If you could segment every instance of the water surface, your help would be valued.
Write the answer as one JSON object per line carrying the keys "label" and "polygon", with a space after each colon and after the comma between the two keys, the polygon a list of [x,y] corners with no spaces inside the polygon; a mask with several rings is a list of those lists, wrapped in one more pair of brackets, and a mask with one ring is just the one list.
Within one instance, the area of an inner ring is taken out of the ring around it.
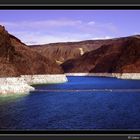
{"label": "water surface", "polygon": [[68,130],[81,130],[86,129],[90,130],[105,129],[127,129],[140,129],[140,80],[122,80],[114,78],[98,77],[90,77],[86,76],[82,77],[75,77],[69,76],[68,79],[69,82],[62,84],[44,85],[36,86],[36,91],[32,92],[28,95],[15,98],[8,98],[0,97],[0,129],[3,130],[63,130],[61,129]]}

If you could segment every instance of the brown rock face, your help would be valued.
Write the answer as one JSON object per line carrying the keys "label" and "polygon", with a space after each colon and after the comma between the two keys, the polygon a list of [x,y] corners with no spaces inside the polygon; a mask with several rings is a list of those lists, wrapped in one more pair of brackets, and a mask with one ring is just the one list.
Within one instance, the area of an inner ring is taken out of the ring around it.
{"label": "brown rock face", "polygon": [[78,42],[74,42],[58,43],[54,43],[42,45],[33,45],[29,47],[32,47],[32,49],[37,51],[38,52],[39,52],[45,56],[49,57],[50,59],[54,59],[55,56],[55,61],[59,64],[61,64],[68,60],[80,57],[82,55],[87,52],[89,52],[93,50],[95,50],[102,46],[103,45],[108,45],[114,42],[114,41],[110,39],[111,40],[90,40]]}
{"label": "brown rock face", "polygon": [[112,72],[125,73],[139,73],[140,71],[140,36],[138,35],[134,36],[132,36],[123,38],[113,39],[112,42],[107,45],[106,44],[97,49],[86,53],[82,56],[75,59],[72,59],[67,61],[61,65],[65,72],[70,72],[70,73],[74,72],[78,73],[79,72],[89,73],[88,72],[94,73],[103,72],[114,73]]}
{"label": "brown rock face", "polygon": [[57,65],[55,61],[51,60],[48,58],[33,50],[27,46],[18,39],[12,35],[11,35],[7,32],[3,26],[0,26],[0,66],[0,75],[1,77],[6,76],[16,76],[28,74],[52,74],[63,73],[63,71],[60,66]]}
{"label": "brown rock face", "polygon": [[3,26],[0,26],[0,77],[15,76],[33,74],[60,74],[64,72],[82,72],[86,73],[90,72],[94,73],[101,72],[106,72],[110,73],[114,72],[123,73],[135,73],[140,72],[140,36],[138,35],[133,36],[114,39],[102,40],[91,40],[78,42],[56,43],[44,45],[31,46],[27,46],[14,36],[8,33]]}

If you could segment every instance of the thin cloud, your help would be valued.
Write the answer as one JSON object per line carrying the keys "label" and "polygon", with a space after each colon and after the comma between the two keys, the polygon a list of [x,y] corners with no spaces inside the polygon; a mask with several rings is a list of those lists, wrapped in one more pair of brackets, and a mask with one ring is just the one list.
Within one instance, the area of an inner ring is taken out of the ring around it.
{"label": "thin cloud", "polygon": [[[57,35],[54,32],[54,35],[52,35],[42,34],[38,32],[34,33],[28,32],[18,32],[14,34],[14,35],[22,40],[25,44],[30,45],[46,44],[50,43],[65,42],[71,42],[85,40],[93,40],[106,39],[113,38],[110,36],[106,36],[94,37],[94,38],[89,34],[85,34],[83,35],[79,33],[76,34],[76,33],[72,35],[69,33],[65,33]],[[22,37],[21,35],[22,33]]]}
{"label": "thin cloud", "polygon": [[[82,35],[78,33],[76,34],[71,35],[70,33],[56,34],[55,33],[52,35],[43,34],[38,32],[33,33],[29,32],[15,32],[14,35],[19,38],[26,44],[30,45],[45,44],[49,43],[64,42],[69,42],[78,41],[85,40],[89,39],[89,35],[87,34]],[[21,35],[22,33],[22,37]]]}
{"label": "thin cloud", "polygon": [[90,25],[95,25],[95,21],[91,21],[86,24]]}
{"label": "thin cloud", "polygon": [[59,19],[55,20],[51,19],[53,20],[34,21],[27,21],[7,22],[1,21],[0,24],[4,25],[8,31],[20,39],[25,43],[30,44],[43,44],[57,42],[61,42],[78,41],[92,39],[107,39],[111,36],[115,36],[116,33],[117,35],[118,30],[115,25],[114,25],[111,23],[100,23],[93,20],[89,21],[76,20],[68,19]]}
{"label": "thin cloud", "polygon": [[79,20],[67,20],[61,19],[63,20],[51,20],[35,21],[27,21],[11,22],[0,22],[0,24],[1,24],[10,28],[19,28],[17,29],[28,28],[37,29],[42,28],[40,29],[44,28],[57,27],[72,26],[77,26],[81,24],[83,22]]}
{"label": "thin cloud", "polygon": [[102,37],[98,37],[92,38],[94,40],[106,39],[110,39],[114,37],[111,36],[106,36]]}

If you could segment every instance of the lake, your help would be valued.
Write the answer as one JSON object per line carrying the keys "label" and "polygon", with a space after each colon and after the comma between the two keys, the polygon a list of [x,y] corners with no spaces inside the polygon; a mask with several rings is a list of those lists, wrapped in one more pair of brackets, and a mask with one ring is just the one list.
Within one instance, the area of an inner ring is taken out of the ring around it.
{"label": "lake", "polygon": [[0,129],[3,130],[64,130],[85,130],[89,130],[115,129],[113,130],[120,129],[118,130],[127,129],[140,129],[140,80],[124,80],[113,78],[102,77],[82,76],[84,77],[76,76],[69,76],[67,83],[60,84],[46,85],[39,85],[35,86],[36,90],[27,95],[21,96],[17,95],[8,97],[0,97]]}

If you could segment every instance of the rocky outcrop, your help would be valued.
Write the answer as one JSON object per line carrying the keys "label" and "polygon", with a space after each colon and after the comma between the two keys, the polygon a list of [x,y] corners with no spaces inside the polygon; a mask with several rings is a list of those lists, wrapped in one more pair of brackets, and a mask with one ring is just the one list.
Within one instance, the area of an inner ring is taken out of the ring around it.
{"label": "rocky outcrop", "polygon": [[28,84],[32,85],[39,84],[51,84],[64,83],[68,81],[65,75],[63,74],[55,74],[51,75],[22,75],[21,78],[25,80]]}
{"label": "rocky outcrop", "polygon": [[116,73],[112,74],[114,78],[115,77],[122,79],[127,79],[136,80],[140,80],[140,73]]}
{"label": "rocky outcrop", "polygon": [[53,59],[51,60],[48,58],[33,50],[27,46],[18,39],[12,35],[7,32],[3,26],[0,26],[0,67],[0,77],[6,77],[13,76],[26,75],[31,74],[29,75],[38,74],[59,74],[63,73],[63,70],[61,68]]}
{"label": "rocky outcrop", "polygon": [[113,40],[118,40],[118,42],[110,44],[111,45],[103,45],[99,48],[97,49],[86,53],[80,57],[73,59],[67,61],[62,64],[61,65],[65,72],[66,73],[140,73],[140,36],[139,35],[133,36],[132,36],[124,38],[116,39]]}
{"label": "rocky outcrop", "polygon": [[35,88],[29,85],[23,78],[19,77],[9,77],[7,78],[0,78],[0,96],[1,94],[4,95],[21,94],[26,94],[30,92],[31,91],[35,90]]}
{"label": "rocky outcrop", "polygon": [[31,91],[33,91],[36,89],[30,85],[43,84],[54,84],[67,82],[67,79],[65,75],[63,74],[57,74],[53,75],[22,75],[18,77],[12,77],[4,78],[0,78],[0,95],[5,95],[22,94],[27,94]]}

